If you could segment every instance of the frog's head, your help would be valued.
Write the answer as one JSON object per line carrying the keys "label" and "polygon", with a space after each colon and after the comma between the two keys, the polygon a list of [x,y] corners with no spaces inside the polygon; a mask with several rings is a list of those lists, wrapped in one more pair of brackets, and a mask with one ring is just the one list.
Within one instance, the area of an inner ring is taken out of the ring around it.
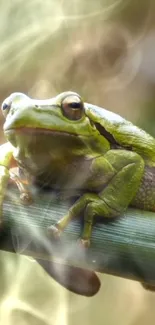
{"label": "frog's head", "polygon": [[4,125],[4,132],[8,139],[10,134],[17,133],[26,133],[37,134],[46,133],[63,134],[79,136],[79,135],[86,136],[90,136],[95,130],[95,128],[90,120],[86,115],[85,110],[85,104],[81,98],[77,93],[69,91],[70,92],[64,92],[53,98],[45,100],[40,100],[32,99],[24,94],[20,93],[14,93],[4,100],[2,104],[2,112],[6,119]]}

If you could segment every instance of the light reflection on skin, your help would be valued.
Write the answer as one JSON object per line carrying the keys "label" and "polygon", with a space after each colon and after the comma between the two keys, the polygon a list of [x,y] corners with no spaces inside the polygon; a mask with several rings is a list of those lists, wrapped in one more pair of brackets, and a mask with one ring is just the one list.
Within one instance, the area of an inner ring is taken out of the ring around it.
{"label": "light reflection on skin", "polygon": [[[50,278],[41,268],[37,263],[33,263],[26,258],[20,256],[11,263],[12,256],[8,253],[2,253],[2,268],[4,267],[5,278],[1,280],[6,282],[5,293],[1,296],[0,313],[0,322],[5,325],[20,324],[26,319],[26,313],[34,316],[34,320],[49,325],[53,324],[57,325],[80,324],[108,324],[108,319],[110,324],[128,325],[133,323],[140,313],[146,308],[146,304],[144,300],[149,295],[141,287],[139,283],[103,275],[100,275],[103,283],[102,288],[98,296],[89,299],[71,294]],[[24,15],[20,13],[17,20],[13,17],[13,21],[17,21],[17,28],[15,33],[13,33],[12,22],[9,13],[11,9],[11,3],[4,1],[4,5],[0,4],[1,10],[0,16],[1,26],[1,37],[0,60],[2,63],[0,66],[0,74],[6,76],[7,82],[10,77],[14,78],[21,73],[23,67],[34,55],[35,50],[51,38],[64,26],[63,23],[69,24],[75,22],[93,21],[93,19],[99,19],[106,20],[110,15],[113,10],[119,10],[129,1],[118,0],[108,5],[108,1],[105,1],[105,7],[101,10],[95,10],[86,14],[76,14],[70,15],[64,14],[62,9],[63,1],[53,5],[53,10],[49,11],[48,4],[46,8],[45,2],[32,0],[29,10],[30,14],[30,20],[24,25]],[[124,37],[131,45],[129,53],[131,53],[129,67],[126,60],[124,68],[121,73],[108,82],[106,88],[107,92],[114,88],[122,88],[128,85],[137,74],[141,60],[141,54],[139,50],[134,52],[134,47],[144,36],[149,20],[150,16],[146,15],[147,19],[143,23],[143,29],[137,39],[126,33],[125,27]],[[21,318],[15,322],[13,321],[14,317],[13,311],[17,311],[21,310]],[[51,87],[48,83],[48,93],[45,86],[45,98],[50,94],[51,98]],[[26,248],[20,246],[20,243],[15,243],[17,252]],[[36,92],[36,96],[41,95],[42,85]],[[40,5],[40,14],[37,18],[36,9]],[[5,34],[7,27],[11,27],[11,33]],[[15,73],[10,69],[15,63]],[[20,26],[20,19],[25,27]],[[54,85],[51,85],[54,92],[56,89]],[[20,4],[17,0],[17,10]],[[128,67],[130,74],[126,75]],[[80,1],[76,3],[80,5]]]}

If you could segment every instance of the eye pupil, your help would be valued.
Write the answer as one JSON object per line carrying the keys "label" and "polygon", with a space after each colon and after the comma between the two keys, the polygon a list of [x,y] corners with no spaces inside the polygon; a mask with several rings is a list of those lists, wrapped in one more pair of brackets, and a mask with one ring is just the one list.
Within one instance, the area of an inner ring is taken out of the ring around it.
{"label": "eye pupil", "polygon": [[69,107],[75,109],[80,108],[81,107],[81,103],[79,102],[72,102],[68,104]]}

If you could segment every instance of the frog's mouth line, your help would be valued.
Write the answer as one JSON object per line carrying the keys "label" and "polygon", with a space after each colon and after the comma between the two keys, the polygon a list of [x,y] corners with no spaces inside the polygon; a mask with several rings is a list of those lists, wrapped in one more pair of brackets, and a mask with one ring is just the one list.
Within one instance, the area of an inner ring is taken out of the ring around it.
{"label": "frog's mouth line", "polygon": [[18,127],[20,128],[15,128],[3,130],[7,134],[19,134],[36,136],[39,135],[44,135],[61,136],[72,136],[77,137],[81,135],[79,134],[66,132],[64,131],[58,131],[50,129],[39,128],[23,127]]}

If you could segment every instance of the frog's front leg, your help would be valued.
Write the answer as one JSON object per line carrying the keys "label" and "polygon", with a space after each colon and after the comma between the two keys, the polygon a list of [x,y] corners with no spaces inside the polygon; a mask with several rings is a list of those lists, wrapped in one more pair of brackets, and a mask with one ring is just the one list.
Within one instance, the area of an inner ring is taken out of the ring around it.
{"label": "frog's front leg", "polygon": [[33,201],[32,195],[31,194],[28,188],[28,182],[26,178],[21,176],[19,171],[20,171],[18,167],[14,168],[13,167],[10,171],[10,177],[13,182],[16,183],[17,186],[19,190],[20,194],[20,200],[22,204],[26,205],[30,205]]}
{"label": "frog's front leg", "polygon": [[121,150],[111,150],[106,153],[104,157],[95,159],[92,164],[92,170],[94,170],[94,175],[96,175],[97,168],[101,179],[106,177],[105,170],[105,162],[111,166],[111,170],[113,170],[113,175],[110,175],[109,181],[103,186],[103,190],[96,194],[90,194],[86,193],[71,207],[67,215],[63,218],[53,227],[50,229],[56,234],[63,230],[71,219],[80,213],[84,210],[84,226],[81,239],[83,244],[87,246],[89,245],[92,228],[93,220],[96,215],[105,217],[106,218],[110,218],[117,217],[123,213],[126,209],[136,194],[140,184],[144,171],[144,162],[140,155],[131,151]]}
{"label": "frog's front leg", "polygon": [[9,169],[13,161],[13,147],[8,143],[6,143],[0,146],[0,226],[2,223],[2,208],[5,194],[9,179],[10,179]]}

